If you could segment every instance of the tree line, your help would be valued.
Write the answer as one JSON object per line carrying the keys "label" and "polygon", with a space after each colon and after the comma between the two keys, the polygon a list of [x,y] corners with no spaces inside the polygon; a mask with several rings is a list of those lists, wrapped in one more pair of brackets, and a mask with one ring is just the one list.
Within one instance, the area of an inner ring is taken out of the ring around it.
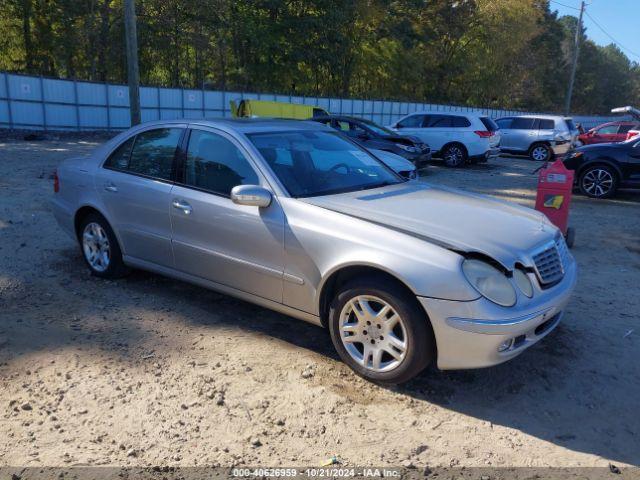
{"label": "tree line", "polygon": [[[560,112],[564,102],[577,19],[571,16],[558,17],[547,0],[136,0],[141,83],[153,85],[326,96],[345,96]],[[0,0],[0,70],[97,81],[126,82],[123,0]],[[614,45],[597,46],[584,31],[571,110],[577,113],[604,114],[617,105],[640,104],[640,67]]]}

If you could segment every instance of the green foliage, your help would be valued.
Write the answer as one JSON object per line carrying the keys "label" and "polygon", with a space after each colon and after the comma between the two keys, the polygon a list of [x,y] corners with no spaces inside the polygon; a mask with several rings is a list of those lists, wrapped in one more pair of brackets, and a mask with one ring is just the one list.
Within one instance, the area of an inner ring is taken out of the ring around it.
{"label": "green foliage", "polygon": [[[448,103],[559,112],[563,105],[577,20],[573,17],[558,18],[550,9],[549,0],[137,0],[141,82],[169,86],[291,93],[301,95],[348,96]],[[126,82],[126,66],[122,0],[0,0],[0,69],[99,81]],[[573,104],[575,113],[607,113],[612,107],[640,103],[640,68],[614,46],[599,47],[585,36],[578,66]]]}

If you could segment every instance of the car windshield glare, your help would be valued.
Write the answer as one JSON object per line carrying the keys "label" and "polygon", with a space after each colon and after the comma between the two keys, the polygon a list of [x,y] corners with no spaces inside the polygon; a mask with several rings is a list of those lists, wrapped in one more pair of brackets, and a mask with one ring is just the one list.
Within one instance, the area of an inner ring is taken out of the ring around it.
{"label": "car windshield glare", "polygon": [[383,163],[366,151],[334,132],[314,131],[291,131],[247,134],[250,140],[259,151],[291,196],[296,197],[307,197],[361,190],[400,183],[405,181]]}

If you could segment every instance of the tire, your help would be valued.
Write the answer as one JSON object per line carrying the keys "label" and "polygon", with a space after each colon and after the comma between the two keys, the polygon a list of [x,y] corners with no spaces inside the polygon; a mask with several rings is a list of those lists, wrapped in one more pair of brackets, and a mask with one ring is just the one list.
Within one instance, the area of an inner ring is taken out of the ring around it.
{"label": "tire", "polygon": [[[340,288],[332,302],[329,313],[329,329],[334,346],[343,361],[356,373],[366,379],[379,384],[390,385],[406,382],[418,374],[430,364],[435,356],[435,344],[433,332],[429,321],[416,298],[395,282],[386,278],[373,276],[353,279]],[[362,341],[346,341],[342,339],[355,337]],[[367,305],[372,314],[378,313],[382,316],[367,315]]]}
{"label": "tire", "polygon": [[551,160],[552,154],[551,148],[547,144],[538,143],[532,145],[529,149],[528,155],[531,160],[537,161],[541,161],[545,162]]}
{"label": "tire", "polygon": [[579,186],[581,193],[592,198],[609,198],[615,195],[618,187],[618,176],[614,169],[607,165],[595,165],[585,169],[580,173],[579,180]]}
{"label": "tire", "polygon": [[116,237],[112,229],[109,224],[103,216],[97,213],[90,213],[84,217],[80,223],[78,231],[78,239],[82,255],[85,262],[93,275],[102,278],[106,278],[110,279],[119,278],[129,273],[129,268],[124,264],[120,247]]}
{"label": "tire", "polygon": [[446,166],[450,167],[455,168],[463,166],[467,162],[468,156],[467,150],[463,145],[459,144],[451,144],[444,147],[442,151],[442,157]]}
{"label": "tire", "polygon": [[573,248],[575,241],[575,229],[571,227],[568,227],[567,230],[565,238],[568,248]]}

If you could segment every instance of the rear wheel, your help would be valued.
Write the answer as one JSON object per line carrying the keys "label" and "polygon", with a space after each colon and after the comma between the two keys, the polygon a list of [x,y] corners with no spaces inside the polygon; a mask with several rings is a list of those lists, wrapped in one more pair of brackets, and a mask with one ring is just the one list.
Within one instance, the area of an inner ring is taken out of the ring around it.
{"label": "rear wheel", "polygon": [[618,186],[618,179],[617,175],[611,167],[606,165],[596,165],[586,169],[580,174],[579,185],[581,192],[586,195],[593,198],[611,198],[615,193]]}
{"label": "rear wheel", "polygon": [[129,271],[123,261],[121,251],[117,240],[114,233],[109,224],[103,216],[96,213],[90,213],[81,220],[78,232],[78,237],[85,262],[94,275],[103,278],[117,278],[126,275]]}
{"label": "rear wheel", "polygon": [[458,167],[462,166],[466,163],[468,155],[466,150],[463,145],[457,144],[452,144],[444,147],[442,152],[442,156],[444,160],[446,166],[451,167]]}
{"label": "rear wheel", "polygon": [[530,147],[529,152],[529,156],[531,160],[538,161],[547,161],[551,159],[552,152],[550,147],[545,144],[535,144]]}
{"label": "rear wheel", "polygon": [[329,328],[333,343],[342,360],[358,374],[367,379],[382,384],[395,384],[407,381],[422,371],[433,360],[435,349],[433,334],[425,314],[415,298],[394,282],[387,278],[355,278],[339,290],[331,305],[329,317]]}

